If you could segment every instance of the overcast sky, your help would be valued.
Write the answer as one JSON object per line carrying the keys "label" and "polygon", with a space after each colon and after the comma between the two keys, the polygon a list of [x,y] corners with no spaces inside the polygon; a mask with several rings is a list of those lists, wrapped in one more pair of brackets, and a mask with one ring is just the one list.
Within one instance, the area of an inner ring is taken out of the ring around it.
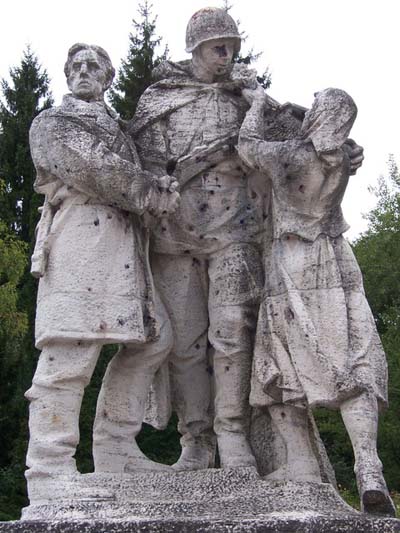
{"label": "overcast sky", "polygon": [[[366,149],[364,166],[351,180],[344,203],[345,216],[352,228],[347,235],[351,239],[367,227],[360,214],[374,206],[374,198],[368,191],[368,187],[375,184],[379,175],[387,173],[387,159],[391,152],[400,163],[400,71],[399,64],[400,0],[233,0],[232,16],[241,21],[240,28],[248,34],[245,50],[250,45],[263,53],[256,66],[261,73],[268,66],[273,77],[269,95],[281,102],[291,101],[309,107],[315,91],[328,87],[338,87],[346,90],[356,101],[359,111],[351,136]],[[57,105],[66,91],[63,66],[69,46],[78,41],[101,45],[108,51],[116,68],[128,51],[128,33],[132,30],[132,18],[137,15],[138,0],[69,0],[64,2],[51,0],[15,0],[1,4],[0,56],[0,77],[7,78],[9,68],[19,63],[24,48],[29,43],[52,80],[52,89]],[[158,16],[157,30],[169,47],[171,59],[178,60],[190,57],[184,52],[186,23],[197,9],[211,5],[221,6],[220,0],[152,0],[153,12]]]}

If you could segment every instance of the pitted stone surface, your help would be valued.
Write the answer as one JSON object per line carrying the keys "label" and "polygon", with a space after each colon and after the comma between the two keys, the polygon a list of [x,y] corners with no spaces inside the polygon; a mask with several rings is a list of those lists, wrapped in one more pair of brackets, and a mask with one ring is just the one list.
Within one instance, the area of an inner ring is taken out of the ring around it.
{"label": "pitted stone surface", "polygon": [[206,518],[157,520],[115,521],[114,522],[97,520],[91,521],[82,521],[18,522],[0,523],[0,533],[140,533],[279,533],[400,533],[400,521],[396,519],[371,518],[363,516],[354,517],[330,518],[288,514],[260,519],[244,520],[210,520]]}
{"label": "pitted stone surface", "polygon": [[[78,476],[61,476],[47,483],[42,481],[43,498],[40,494],[40,486],[35,491],[37,498],[23,512],[23,520],[45,520],[142,520],[150,518],[159,520],[196,519],[202,517],[211,520],[244,520],[265,519],[274,516],[322,517],[339,518],[343,516],[356,518],[359,514],[342,500],[331,485],[319,483],[282,483],[266,481],[259,476],[254,468],[236,469],[212,469],[194,472],[151,472],[126,475],[89,474]],[[53,494],[47,499],[46,494]]]}

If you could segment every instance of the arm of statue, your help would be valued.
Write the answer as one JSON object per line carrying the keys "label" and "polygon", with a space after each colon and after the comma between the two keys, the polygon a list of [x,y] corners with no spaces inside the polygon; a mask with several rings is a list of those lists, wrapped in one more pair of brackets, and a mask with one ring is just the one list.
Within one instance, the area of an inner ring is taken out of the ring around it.
{"label": "arm of statue", "polygon": [[242,91],[244,97],[249,102],[251,106],[247,113],[240,130],[238,144],[238,153],[241,158],[250,168],[261,171],[271,177],[272,170],[279,162],[281,155],[282,148],[285,143],[281,142],[270,142],[264,140],[264,114],[266,102],[265,95],[262,87],[258,86],[256,90],[246,89]]}
{"label": "arm of statue", "polygon": [[33,123],[30,134],[31,152],[36,167],[38,171],[52,174],[69,186],[91,197],[99,200],[105,204],[112,205],[141,215],[150,205],[156,205],[160,192],[158,188],[158,180],[151,174],[143,170],[135,164],[121,157],[112,151],[96,136],[92,133],[83,120],[78,117],[71,118],[45,115],[37,117]]}

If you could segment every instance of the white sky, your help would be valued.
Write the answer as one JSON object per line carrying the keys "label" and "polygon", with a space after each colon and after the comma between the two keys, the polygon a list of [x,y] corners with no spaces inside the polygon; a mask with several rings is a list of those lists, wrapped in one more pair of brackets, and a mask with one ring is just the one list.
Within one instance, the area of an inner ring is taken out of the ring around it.
{"label": "white sky", "polygon": [[[368,191],[368,186],[374,185],[380,174],[386,174],[388,154],[393,153],[400,162],[400,107],[397,101],[400,95],[399,45],[400,41],[400,0],[233,0],[232,16],[241,21],[241,28],[249,37],[244,49],[251,45],[263,54],[256,66],[261,73],[267,65],[272,73],[272,85],[269,94],[280,102],[290,101],[309,107],[315,91],[328,87],[338,87],[346,90],[356,101],[359,111],[351,136],[364,147],[366,159],[362,168],[351,180],[343,206],[346,218],[352,227],[347,236],[351,239],[367,227],[360,214],[366,212],[374,205],[374,198]],[[16,0],[1,3],[0,57],[0,77],[7,78],[9,68],[18,64],[25,46],[29,43],[52,80],[52,89],[57,105],[66,89],[63,66],[69,46],[78,41],[101,45],[108,51],[116,68],[126,55],[128,47],[128,35],[132,28],[132,18],[137,16],[138,0],[68,0],[64,2],[52,0]],[[220,0],[153,0],[153,13],[158,15],[157,30],[169,47],[171,59],[177,60],[189,57],[184,51],[185,28],[190,17],[196,10],[209,5],[221,6]]]}

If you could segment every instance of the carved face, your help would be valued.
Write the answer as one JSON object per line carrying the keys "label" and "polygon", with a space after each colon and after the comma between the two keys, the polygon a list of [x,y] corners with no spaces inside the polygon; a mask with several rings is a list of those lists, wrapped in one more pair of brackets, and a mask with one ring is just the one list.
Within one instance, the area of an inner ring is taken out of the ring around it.
{"label": "carved face", "polygon": [[107,87],[106,80],[106,71],[95,52],[91,50],[81,50],[74,56],[70,66],[69,74],[67,80],[68,86],[74,96],[87,101],[92,101],[101,100]]}
{"label": "carved face", "polygon": [[220,39],[215,39],[202,43],[199,48],[199,57],[205,69],[214,76],[222,76],[230,71],[233,56],[235,49],[235,40],[230,38],[222,38]]}

